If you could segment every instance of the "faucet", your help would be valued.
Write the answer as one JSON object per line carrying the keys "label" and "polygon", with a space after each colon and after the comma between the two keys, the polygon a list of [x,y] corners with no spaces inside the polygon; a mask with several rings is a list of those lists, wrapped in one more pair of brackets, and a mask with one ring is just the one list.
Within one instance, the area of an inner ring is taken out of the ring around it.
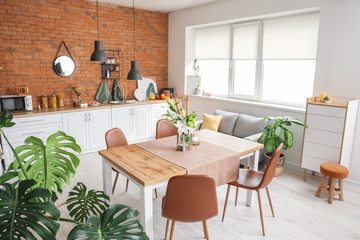
{"label": "faucet", "polygon": [[123,86],[119,84],[119,85],[114,88],[116,89],[116,87],[118,87],[120,90],[122,94],[122,101],[125,102],[126,102],[126,100],[125,91]]}

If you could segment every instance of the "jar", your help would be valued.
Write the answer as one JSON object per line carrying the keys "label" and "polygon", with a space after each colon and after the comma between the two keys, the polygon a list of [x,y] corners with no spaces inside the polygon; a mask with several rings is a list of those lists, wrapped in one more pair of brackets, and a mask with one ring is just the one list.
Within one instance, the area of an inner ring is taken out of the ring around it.
{"label": "jar", "polygon": [[50,107],[52,108],[56,108],[57,106],[56,95],[54,94],[52,95],[50,95]]}
{"label": "jar", "polygon": [[63,103],[64,93],[60,93],[56,94],[56,95],[58,103],[59,108],[60,107],[64,107],[64,101]]}
{"label": "jar", "polygon": [[48,96],[46,95],[42,95],[41,98],[42,108],[48,108]]}

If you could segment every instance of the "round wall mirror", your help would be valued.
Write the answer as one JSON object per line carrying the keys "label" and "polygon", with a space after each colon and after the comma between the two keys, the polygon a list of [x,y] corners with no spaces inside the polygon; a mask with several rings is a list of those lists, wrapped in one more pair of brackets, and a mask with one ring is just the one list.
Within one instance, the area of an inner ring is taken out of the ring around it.
{"label": "round wall mirror", "polygon": [[75,72],[76,66],[74,60],[68,56],[63,55],[56,58],[54,62],[54,69],[56,73],[60,76],[65,77],[67,77],[71,75]]}

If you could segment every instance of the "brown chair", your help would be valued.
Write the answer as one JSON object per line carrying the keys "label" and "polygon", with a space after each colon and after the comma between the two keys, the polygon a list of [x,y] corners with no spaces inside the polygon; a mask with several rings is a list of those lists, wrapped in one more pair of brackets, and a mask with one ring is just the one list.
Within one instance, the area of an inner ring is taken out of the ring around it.
{"label": "brown chair", "polygon": [[[108,130],[105,135],[105,138],[108,150],[110,148],[112,148],[127,145],[128,145],[128,143],[124,134],[120,128],[115,128]],[[116,172],[116,175],[114,183],[112,190],[112,194],[114,193],[116,185],[118,179],[119,173],[116,169],[112,168],[112,170]],[[126,192],[128,191],[129,179],[127,179],[126,186]],[[157,198],[157,191],[158,190],[154,189],[156,198]]]}
{"label": "brown chair", "polygon": [[161,119],[157,122],[156,129],[156,139],[158,139],[175,135],[177,135],[178,132],[176,127],[173,126],[168,120],[169,119]]}
{"label": "brown chair", "polygon": [[[106,144],[108,149],[111,148],[127,145],[128,145],[127,139],[126,138],[124,134],[120,128],[115,128],[108,130],[105,135]],[[113,168],[111,169],[116,172],[116,175],[112,190],[112,194],[113,194],[115,189],[119,174],[119,172]],[[129,179],[127,179],[126,186],[126,192],[128,189]]]}
{"label": "brown chair", "polygon": [[224,221],[229,193],[231,185],[232,186],[244,188],[250,190],[256,190],[257,192],[259,205],[260,217],[262,226],[262,230],[264,237],[265,235],[262,208],[261,204],[260,189],[265,188],[266,190],[269,202],[273,217],[275,217],[273,209],[269,191],[267,186],[272,180],[274,176],[276,168],[276,165],[282,149],[284,144],[281,144],[275,151],[272,156],[267,166],[264,173],[252,170],[244,169],[240,169],[239,176],[239,180],[229,183],[228,182],[228,187],[226,197],[223,214],[222,221]]}
{"label": "brown chair", "polygon": [[176,221],[185,222],[197,222],[202,221],[205,238],[209,240],[209,235],[206,220],[218,215],[218,206],[215,181],[213,178],[203,175],[184,175],[182,176],[176,176],[171,178],[168,183],[166,194],[163,198],[162,203],[162,216],[167,218],[165,237],[165,240],[167,239],[168,228],[170,220],[172,220],[170,240],[172,240]]}

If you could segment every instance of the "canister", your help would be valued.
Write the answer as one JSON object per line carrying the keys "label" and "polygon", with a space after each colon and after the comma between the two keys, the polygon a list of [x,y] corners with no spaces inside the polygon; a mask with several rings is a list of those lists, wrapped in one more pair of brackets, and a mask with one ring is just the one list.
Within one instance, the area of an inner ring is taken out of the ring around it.
{"label": "canister", "polygon": [[54,94],[52,95],[50,95],[50,107],[52,108],[56,108],[57,106],[56,95]]}
{"label": "canister", "polygon": [[42,108],[48,108],[48,96],[46,95],[42,95],[41,98]]}

